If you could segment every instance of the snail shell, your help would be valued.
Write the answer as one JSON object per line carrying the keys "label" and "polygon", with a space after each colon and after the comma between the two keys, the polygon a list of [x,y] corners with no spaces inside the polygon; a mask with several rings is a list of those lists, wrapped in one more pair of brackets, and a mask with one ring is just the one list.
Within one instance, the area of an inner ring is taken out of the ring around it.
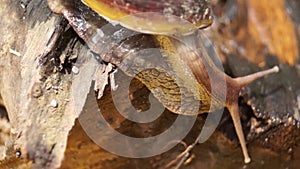
{"label": "snail shell", "polygon": [[186,0],[182,1],[176,0],[166,0],[162,1],[154,0],[83,0],[81,1],[90,7],[106,20],[120,24],[125,27],[132,30],[144,33],[157,34],[189,34],[197,29],[209,26],[212,22],[212,19],[210,9],[206,0]]}
{"label": "snail shell", "polygon": [[[229,77],[215,66],[212,60],[204,50],[202,53],[195,53],[190,50],[188,46],[169,36],[158,35],[136,34],[132,31],[119,26],[108,25],[109,34],[101,30],[102,26],[107,25],[107,23],[76,1],[70,0],[48,0],[49,7],[54,11],[62,14],[69,20],[70,24],[79,35],[95,53],[99,54],[103,61],[112,63],[117,66],[129,76],[135,76],[144,83],[165,107],[178,114],[193,115],[202,113],[224,107],[227,107],[231,115],[242,149],[245,163],[249,163],[251,160],[248,154],[245,140],[240,120],[238,104],[238,100],[240,89],[253,81],[269,74],[278,72],[279,68],[276,66],[270,69],[255,73],[244,77],[234,78]],[[128,14],[135,14],[136,11],[140,12],[144,10],[161,13],[163,19],[165,16],[163,11],[172,4],[174,9],[180,9],[185,2],[192,4],[192,2],[206,4],[206,0],[194,0],[176,1],[168,0],[164,2],[156,1],[128,0],[129,6],[122,0],[103,1],[97,0],[82,0],[88,5],[107,19],[119,22],[126,27],[137,31],[158,34],[175,34],[179,32],[193,34],[186,37],[199,36],[190,29],[177,23],[164,29],[164,24],[160,21],[147,16],[145,21],[150,20],[155,25],[155,30],[150,27],[139,27],[139,25],[126,25],[127,23],[119,19]],[[156,67],[156,71],[150,68],[157,65],[154,59],[135,57],[130,52],[138,51],[146,48],[159,48],[169,53],[165,55],[153,55],[160,57],[166,62],[165,66]],[[190,12],[194,15],[186,15],[184,10],[178,13],[171,13],[181,18],[187,19],[190,22],[195,24],[199,28],[207,23],[206,8],[202,8],[200,4],[200,9]],[[222,83],[217,83],[225,78],[227,90],[212,94],[211,91],[211,79],[217,85],[217,89],[222,89]],[[197,111],[190,107],[189,101],[185,106],[181,104],[180,96],[192,102],[201,102],[201,106]],[[185,67],[179,67],[181,62],[189,68],[191,74],[186,74]],[[179,75],[182,81],[175,84],[174,76]],[[181,85],[186,80],[197,85]],[[188,76],[193,76],[196,81],[189,80]],[[127,34],[135,35],[129,38],[125,38]],[[226,100],[222,101],[223,94],[226,94]],[[157,8],[148,4],[158,4]],[[99,31],[101,32],[99,37],[95,38]],[[196,15],[195,11],[200,11],[199,15]],[[210,77],[208,72],[213,73]],[[115,18],[113,14],[117,14]],[[196,16],[200,16],[197,20]],[[110,16],[109,12],[113,13]],[[148,70],[143,69],[148,68]],[[184,86],[184,88],[179,87]]]}

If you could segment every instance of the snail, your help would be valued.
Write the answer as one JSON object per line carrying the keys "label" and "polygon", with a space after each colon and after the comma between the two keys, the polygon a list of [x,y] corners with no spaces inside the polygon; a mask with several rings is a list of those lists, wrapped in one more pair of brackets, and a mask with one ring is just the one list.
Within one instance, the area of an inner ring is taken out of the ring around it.
{"label": "snail", "polygon": [[[231,78],[218,68],[206,52],[199,52],[191,50],[197,48],[198,43],[190,40],[201,36],[194,30],[207,26],[211,23],[211,17],[206,15],[210,13],[205,0],[193,0],[177,1],[169,0],[165,1],[121,0],[81,0],[87,5],[106,19],[103,19],[83,5],[79,1],[69,0],[65,1],[61,0],[48,0],[49,7],[55,12],[63,14],[70,24],[78,34],[87,44],[93,52],[99,54],[102,60],[113,64],[130,76],[134,76],[147,86],[158,100],[168,109],[177,114],[190,115],[195,115],[204,113],[221,108],[226,107],[229,111],[233,121],[237,135],[241,145],[245,163],[249,163],[251,160],[248,154],[240,120],[238,104],[239,93],[242,88],[255,80],[265,76],[269,74],[279,72],[278,66],[243,77]],[[186,19],[190,26],[186,29],[184,24],[174,22],[167,26],[162,21],[167,20],[169,16],[165,17],[164,11],[170,11],[182,8],[182,6],[189,7],[193,7],[194,3],[200,5],[189,11],[189,15],[185,15],[187,8],[182,11],[179,10],[171,14]],[[168,52],[159,54],[147,53],[147,57],[136,57],[133,53],[150,48],[157,48]],[[189,107],[189,102],[184,102],[188,105],[181,105],[182,98],[195,102],[199,102],[201,106],[195,109]],[[182,33],[183,37],[183,42],[171,36],[166,35]],[[147,11],[161,13],[156,17],[152,18],[148,15]],[[139,23],[145,20],[154,23],[146,26],[140,26]],[[158,57],[163,63],[158,66],[153,57]],[[214,84],[219,92],[212,93],[212,81]],[[217,82],[225,80],[226,90],[221,92],[224,84]],[[146,15],[136,15],[136,12],[146,12]],[[107,20],[111,22],[116,22],[122,25],[108,24]],[[126,14],[133,14],[133,17],[126,18]],[[134,23],[133,19],[137,19],[139,24]],[[175,80],[174,76],[179,77],[179,82]],[[187,69],[192,73],[187,75]],[[194,82],[188,77],[193,77]],[[225,95],[225,101],[221,100]],[[199,48],[204,50],[203,46]]]}

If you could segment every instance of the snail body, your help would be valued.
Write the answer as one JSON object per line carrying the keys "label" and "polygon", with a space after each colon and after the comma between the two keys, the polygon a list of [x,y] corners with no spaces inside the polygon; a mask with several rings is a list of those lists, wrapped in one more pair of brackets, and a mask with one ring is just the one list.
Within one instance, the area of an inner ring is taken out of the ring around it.
{"label": "snail body", "polygon": [[[150,37],[146,35],[142,35],[138,38],[141,42],[140,43],[131,43],[138,41],[136,40],[127,39],[120,44],[115,46],[104,58],[113,61],[108,58],[118,58],[116,63],[121,63],[116,65],[129,76],[134,76],[146,85],[150,89],[153,94],[166,108],[175,113],[183,115],[194,115],[211,112],[224,107],[228,109],[233,120],[236,131],[243,151],[245,163],[249,163],[251,160],[248,154],[240,120],[238,104],[239,91],[245,86],[254,81],[269,74],[278,72],[279,68],[275,65],[273,68],[258,72],[244,77],[232,78],[227,75],[218,69],[210,59],[207,53],[203,52],[199,57],[199,53],[192,52],[188,46],[184,46],[174,38],[163,36],[154,36]],[[143,46],[142,42],[143,41],[150,42],[152,39],[152,46],[144,46],[148,48],[155,48],[157,47],[168,51],[168,56],[152,56],[150,60],[148,59],[134,58],[129,58],[128,51],[126,52],[128,45],[133,48],[141,48],[136,46],[136,44]],[[149,61],[154,60],[162,60],[159,58],[152,59],[155,57],[164,57],[167,61],[166,65],[171,65],[171,68],[162,67],[156,66],[155,70],[152,70],[153,67]],[[195,82],[189,78],[190,74],[187,74],[183,67],[177,68],[175,62],[179,63],[183,62],[187,65],[196,81],[196,85],[187,85],[183,81],[187,81],[188,84],[195,84]],[[212,88],[211,89],[212,83],[216,86],[217,92],[211,94]],[[176,81],[174,77],[178,77],[178,74],[184,75],[180,77],[181,79]],[[194,34],[190,36],[198,36]]]}
{"label": "snail body", "polygon": [[[165,29],[165,25],[160,20],[156,18],[152,21],[156,30],[151,27],[135,28],[138,26],[119,19],[129,14],[134,14],[136,11],[141,12],[149,8],[150,12],[161,12],[164,7],[164,2],[156,1],[128,0],[125,5],[123,0],[114,0],[110,1],[100,0],[82,0],[89,6],[106,19],[122,22],[125,27],[109,25],[109,35],[103,30],[98,30],[108,23],[91,12],[80,12],[88,9],[77,1],[75,3],[71,0],[61,2],[53,0],[48,0],[49,5],[52,10],[65,16],[78,34],[95,53],[99,54],[103,61],[112,63],[128,75],[136,77],[148,87],[156,98],[168,109],[177,114],[190,115],[195,115],[210,112],[217,109],[225,107],[229,110],[243,151],[245,164],[251,161],[247,151],[245,140],[241,125],[238,106],[238,100],[240,89],[255,80],[272,73],[280,71],[277,66],[267,70],[243,77],[235,78],[230,77],[216,67],[214,63],[206,52],[194,52],[191,49],[197,48],[197,42],[194,44],[189,44],[189,39],[199,35],[189,29],[175,24],[170,26]],[[206,10],[202,10],[202,14],[192,15],[194,17],[198,16],[200,18],[184,18],[191,21],[189,24],[200,23],[207,23]],[[150,52],[144,57],[135,57],[134,53],[141,51],[146,51],[150,48],[160,49],[166,53],[155,54]],[[174,34],[175,31],[185,33],[189,32],[190,35],[186,35],[187,43],[183,43],[174,37],[164,35]],[[150,4],[151,2],[162,5],[161,6],[150,8],[142,5],[143,3]],[[182,2],[167,0],[168,3],[179,7]],[[212,83],[219,92],[212,93]],[[184,2],[201,2],[206,3],[206,1],[188,0]],[[158,64],[153,57],[157,57],[162,63]],[[97,32],[102,32],[95,43]],[[116,15],[108,14],[111,9]],[[134,33],[135,31],[145,33],[149,34]],[[105,5],[104,9],[99,4]],[[133,35],[128,38],[127,34]],[[223,80],[226,83],[219,83]],[[226,86],[225,91],[221,90]],[[187,100],[183,104],[182,100]],[[148,16],[147,20],[152,19]],[[177,16],[182,17],[179,13]],[[135,18],[139,15],[134,15]],[[189,47],[195,45],[195,47]]]}

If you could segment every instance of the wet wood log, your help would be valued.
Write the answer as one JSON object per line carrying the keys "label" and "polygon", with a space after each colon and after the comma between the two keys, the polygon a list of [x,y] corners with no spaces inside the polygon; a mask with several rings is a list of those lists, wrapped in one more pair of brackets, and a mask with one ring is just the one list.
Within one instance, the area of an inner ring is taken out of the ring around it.
{"label": "wet wood log", "polygon": [[[66,28],[67,23],[61,16],[55,15],[49,10],[46,1],[11,1],[0,0],[1,7],[0,14],[1,18],[0,63],[0,92],[5,106],[7,110],[11,126],[11,136],[7,144],[6,156],[7,160],[2,163],[2,167],[23,168],[31,168],[31,164],[33,168],[55,168],[59,167],[65,151],[69,131],[72,127],[77,116],[74,111],[70,97],[71,81],[71,75],[68,71],[67,66],[63,66],[69,59],[73,55],[78,55],[75,49],[81,50],[82,46],[77,45],[81,43],[74,38],[74,34],[71,29]],[[6,161],[24,161],[20,164],[14,162],[13,165]],[[57,50],[55,46],[61,46]],[[19,159],[15,159],[16,153]]]}

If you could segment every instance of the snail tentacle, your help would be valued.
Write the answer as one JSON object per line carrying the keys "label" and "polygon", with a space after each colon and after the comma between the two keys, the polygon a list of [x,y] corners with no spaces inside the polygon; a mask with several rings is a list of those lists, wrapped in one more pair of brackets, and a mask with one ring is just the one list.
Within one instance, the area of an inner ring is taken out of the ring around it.
{"label": "snail tentacle", "polygon": [[241,124],[238,105],[238,100],[239,92],[241,89],[243,87],[258,79],[270,74],[279,72],[279,68],[278,66],[274,66],[273,68],[261,71],[245,76],[236,78],[229,80],[228,87],[229,89],[233,89],[234,90],[229,90],[227,96],[228,96],[227,101],[227,107],[229,111],[233,121],[237,135],[241,145],[245,163],[249,163],[251,160],[248,154],[246,143]]}
{"label": "snail tentacle", "polygon": [[251,160],[251,159],[248,154],[248,149],[247,151],[246,143],[240,119],[238,104],[238,100],[236,98],[234,102],[233,102],[228,106],[226,107],[228,108],[233,121],[234,126],[239,140],[241,145],[242,150],[244,157],[244,161],[245,163],[249,163]]}
{"label": "snail tentacle", "polygon": [[258,79],[263,77],[269,74],[276,73],[280,72],[279,71],[279,67],[278,66],[274,66],[273,68],[262,71],[257,72],[246,76],[235,78],[233,79],[241,86],[239,87],[243,87]]}

